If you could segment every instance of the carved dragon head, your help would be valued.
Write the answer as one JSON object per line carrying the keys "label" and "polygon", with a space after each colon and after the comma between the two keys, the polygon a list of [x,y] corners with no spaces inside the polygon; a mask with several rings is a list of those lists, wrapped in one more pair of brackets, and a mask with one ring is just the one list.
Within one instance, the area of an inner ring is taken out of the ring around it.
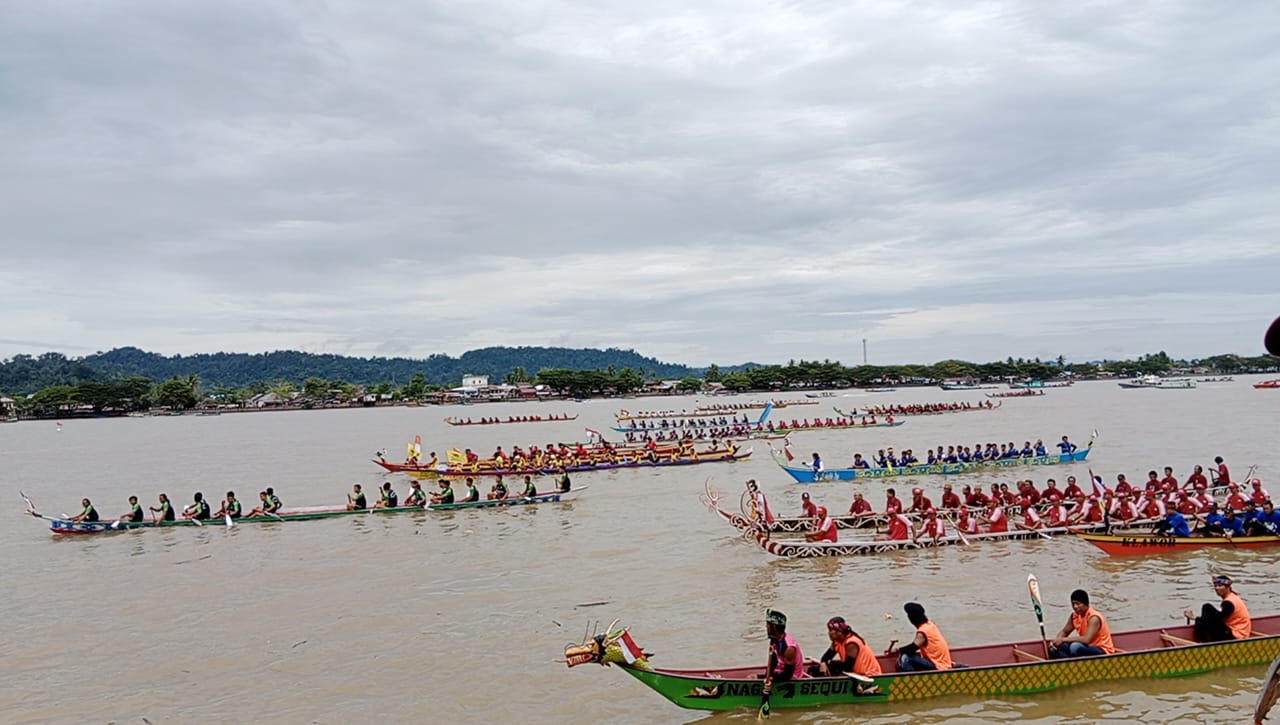
{"label": "carved dragon head", "polygon": [[621,664],[644,669],[651,669],[647,658],[653,655],[637,647],[625,628],[617,628],[618,620],[614,620],[605,632],[586,636],[581,644],[566,645],[564,652],[564,661],[568,667],[595,662],[602,665]]}

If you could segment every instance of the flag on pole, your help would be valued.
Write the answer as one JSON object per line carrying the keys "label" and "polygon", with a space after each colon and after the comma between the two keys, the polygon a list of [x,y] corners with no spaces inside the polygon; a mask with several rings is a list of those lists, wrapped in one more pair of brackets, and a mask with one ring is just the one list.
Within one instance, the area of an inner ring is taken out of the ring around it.
{"label": "flag on pole", "polygon": [[643,656],[643,652],[633,640],[628,631],[624,631],[618,640],[622,655],[627,664],[632,664]]}

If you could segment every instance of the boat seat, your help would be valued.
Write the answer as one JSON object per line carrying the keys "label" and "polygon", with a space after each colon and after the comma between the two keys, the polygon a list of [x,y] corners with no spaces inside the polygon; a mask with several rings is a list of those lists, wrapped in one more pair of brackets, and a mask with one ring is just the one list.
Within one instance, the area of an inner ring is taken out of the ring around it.
{"label": "boat seat", "polygon": [[1045,659],[1043,656],[1025,651],[1015,646],[1011,648],[1016,659],[1019,657],[1035,661],[1042,661]]}
{"label": "boat seat", "polygon": [[1164,643],[1170,646],[1181,646],[1198,644],[1197,642],[1173,635],[1170,634],[1165,631],[1161,631],[1160,636]]}

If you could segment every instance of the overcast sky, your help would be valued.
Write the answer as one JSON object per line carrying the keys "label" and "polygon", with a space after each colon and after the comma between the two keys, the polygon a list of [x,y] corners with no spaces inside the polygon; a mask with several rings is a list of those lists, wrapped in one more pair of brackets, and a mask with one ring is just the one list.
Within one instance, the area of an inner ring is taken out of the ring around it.
{"label": "overcast sky", "polygon": [[277,350],[418,357],[501,344],[631,348],[664,361],[695,365],[821,359],[860,363],[865,337],[872,364],[1063,356],[1076,361],[1165,350],[1177,357],[1262,353],[1262,333],[1280,306],[1280,2],[1141,2],[761,2],[741,0],[563,3],[552,0],[223,2],[6,2],[0,6],[0,358],[55,350],[74,356],[130,345],[165,354]]}

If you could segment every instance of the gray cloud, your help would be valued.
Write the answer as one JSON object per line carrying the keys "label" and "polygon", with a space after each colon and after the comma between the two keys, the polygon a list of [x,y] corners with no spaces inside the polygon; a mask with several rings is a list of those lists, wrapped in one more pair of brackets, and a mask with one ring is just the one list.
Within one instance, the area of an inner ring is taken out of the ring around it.
{"label": "gray cloud", "polygon": [[1280,310],[1277,190],[1280,120],[1274,100],[1280,6],[1240,2],[1229,12],[1191,1],[1077,6],[1022,3],[766,3],[532,4],[496,1],[471,3],[133,3],[76,8],[30,3],[7,7],[0,33],[0,161],[6,170],[0,202],[0,355],[134,345],[165,353],[298,349],[349,354],[426,356],[494,345],[618,346],[690,364],[825,358],[856,362],[867,337],[876,362],[1136,354],[1162,349],[1181,356],[1260,351],[1261,329]]}

